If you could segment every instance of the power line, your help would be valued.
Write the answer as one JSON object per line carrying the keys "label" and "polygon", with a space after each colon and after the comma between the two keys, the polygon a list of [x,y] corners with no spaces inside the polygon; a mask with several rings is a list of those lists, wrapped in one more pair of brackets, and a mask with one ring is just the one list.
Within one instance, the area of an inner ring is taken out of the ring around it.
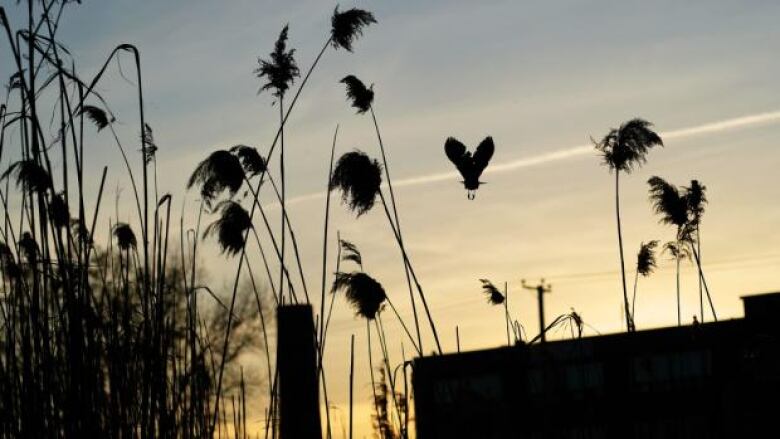
{"label": "power line", "polygon": [[[711,267],[706,272],[715,271],[721,271],[725,268],[716,268],[725,265],[763,261],[773,259],[780,259],[780,254],[768,254],[766,255],[711,261],[703,261],[703,267]],[[564,280],[574,280],[584,278],[614,276],[621,273],[615,269],[610,271],[575,272],[573,273],[563,273],[548,275],[546,277],[557,281]],[[673,270],[675,267],[667,266],[658,268],[656,271],[666,271]],[[521,278],[515,278],[514,281],[521,280]]]}

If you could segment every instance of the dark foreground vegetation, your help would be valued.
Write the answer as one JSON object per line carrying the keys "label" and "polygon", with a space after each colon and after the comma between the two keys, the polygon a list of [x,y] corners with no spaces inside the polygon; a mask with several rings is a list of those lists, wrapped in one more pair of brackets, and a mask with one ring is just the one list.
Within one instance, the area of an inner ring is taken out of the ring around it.
{"label": "dark foreground vegetation", "polygon": [[[158,192],[157,145],[145,113],[140,50],[131,44],[118,44],[94,76],[84,76],[57,34],[63,14],[79,5],[65,0],[25,0],[15,6],[26,20],[12,24],[1,7],[0,18],[10,52],[2,54],[2,62],[14,67],[0,105],[0,199],[3,215],[0,230],[0,437],[142,438],[278,437],[278,373],[269,342],[276,307],[288,304],[312,304],[315,310],[316,370],[323,400],[325,437],[333,435],[324,357],[334,303],[341,295],[366,324],[367,358],[370,365],[374,429],[381,438],[409,437],[410,426],[409,358],[444,353],[433,316],[404,239],[385,146],[374,106],[375,91],[345,71],[346,97],[359,115],[370,115],[377,139],[372,153],[354,149],[337,156],[338,126],[332,140],[325,203],[319,286],[308,284],[292,219],[288,214],[285,154],[285,125],[311,76],[330,49],[352,52],[357,39],[377,20],[368,10],[335,8],[320,52],[305,69],[300,68],[288,41],[289,27],[284,25],[268,56],[259,58],[255,69],[261,92],[278,110],[278,129],[263,155],[253,146],[241,144],[208,153],[191,174],[187,187],[198,196],[199,210],[194,218],[172,215],[173,196]],[[615,177],[616,213],[626,327],[634,330],[634,303],[639,275],[648,276],[655,265],[656,240],[641,245],[631,300],[627,288],[619,206],[619,178],[642,164],[649,149],[663,144],[649,122],[635,118],[594,143]],[[406,279],[406,291],[392,296],[365,268],[357,245],[330,232],[331,192],[339,192],[344,205],[358,217],[373,209],[381,209],[393,238]],[[700,263],[699,227],[705,204],[704,187],[696,181],[681,190],[657,177],[650,181],[652,203],[664,222],[676,227],[675,239],[665,246],[678,263],[693,254],[699,270],[702,322],[709,293]],[[132,214],[126,219],[112,206],[106,185],[107,166],[99,176],[85,174],[94,137],[114,145],[119,165],[110,172],[127,174]],[[124,139],[116,132],[117,117],[102,94],[104,76],[119,58],[134,69],[121,72],[136,89],[136,114],[123,116],[136,126],[134,138]],[[494,152],[493,138],[488,137],[471,153],[455,138],[446,139],[445,155],[456,165],[471,199]],[[212,291],[198,256],[203,239],[214,239],[236,270],[225,297]],[[501,291],[487,279],[481,280],[490,304],[503,306],[508,344],[526,340],[523,327],[508,314],[508,285]],[[411,347],[401,359],[391,359],[383,317],[399,321],[403,346]],[[256,350],[262,360],[259,376],[245,375],[239,361],[247,350]],[[529,342],[543,341],[546,329],[566,321],[582,330],[582,319],[574,312],[554,320]],[[276,219],[260,201],[261,193],[274,198],[282,206]],[[248,415],[248,395],[264,403],[262,415]],[[348,436],[352,438],[354,373],[351,369]],[[394,303],[409,300],[411,322],[403,321]],[[260,429],[246,425],[249,416],[264,419]],[[336,243],[337,260],[328,262],[330,242]],[[550,286],[536,286],[540,299]]]}

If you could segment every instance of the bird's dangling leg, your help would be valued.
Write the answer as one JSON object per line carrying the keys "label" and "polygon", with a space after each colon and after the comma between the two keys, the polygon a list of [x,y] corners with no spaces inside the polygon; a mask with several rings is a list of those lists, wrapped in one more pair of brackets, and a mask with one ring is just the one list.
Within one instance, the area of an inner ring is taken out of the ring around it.
{"label": "bird's dangling leg", "polygon": [[475,191],[470,190],[468,191],[467,192],[467,198],[470,200],[474,200],[475,198]]}

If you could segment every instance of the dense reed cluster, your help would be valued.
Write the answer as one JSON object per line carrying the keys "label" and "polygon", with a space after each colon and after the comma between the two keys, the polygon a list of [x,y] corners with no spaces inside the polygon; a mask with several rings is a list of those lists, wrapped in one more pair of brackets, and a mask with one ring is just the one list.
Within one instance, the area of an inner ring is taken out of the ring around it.
{"label": "dense reed cluster", "polygon": [[[104,90],[104,75],[114,59],[129,57],[138,68],[141,53],[128,43],[117,46],[94,77],[84,78],[78,71],[78,63],[58,39],[61,18],[75,3],[29,0],[16,6],[29,19],[18,28],[10,22],[4,9],[0,8],[0,19],[10,52],[4,52],[2,62],[15,68],[0,111],[0,195],[4,219],[0,231],[0,437],[59,438],[226,437],[228,432],[246,434],[246,383],[259,384],[259,377],[244,376],[237,360],[246,352],[262,347],[260,292],[242,285],[233,318],[232,345],[227,351],[216,349],[225,331],[229,312],[218,295],[202,284],[205,272],[197,264],[196,243],[175,224],[185,222],[171,217],[171,195],[158,195],[156,172],[156,144],[144,114],[141,70],[134,71],[138,113],[124,115],[126,123],[137,123],[136,154],[129,153],[114,127],[117,120],[99,90]],[[133,214],[128,218],[106,214],[106,167],[99,175],[89,175],[91,152],[86,145],[112,144],[120,154],[132,187]],[[192,177],[206,200],[225,190],[234,192],[243,181],[217,177],[234,175],[233,156],[228,152],[215,156]],[[231,205],[217,205],[227,222],[243,224]],[[234,230],[219,225],[211,227],[222,240],[235,244]],[[226,385],[219,394],[216,383],[220,364],[224,364]],[[219,410],[219,425],[211,425],[211,415]],[[242,151],[243,162],[258,165]]]}

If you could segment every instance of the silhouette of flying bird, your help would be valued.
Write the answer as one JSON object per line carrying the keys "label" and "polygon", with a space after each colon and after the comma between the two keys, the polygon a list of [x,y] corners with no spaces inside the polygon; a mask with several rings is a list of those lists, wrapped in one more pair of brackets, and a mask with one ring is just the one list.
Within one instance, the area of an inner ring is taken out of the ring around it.
{"label": "silhouette of flying bird", "polygon": [[468,199],[473,200],[475,196],[475,192],[483,182],[478,180],[493,155],[495,149],[492,137],[488,136],[477,146],[473,154],[459,141],[452,137],[447,138],[445,142],[445,152],[447,156],[455,165],[463,178],[462,182],[467,192]]}

